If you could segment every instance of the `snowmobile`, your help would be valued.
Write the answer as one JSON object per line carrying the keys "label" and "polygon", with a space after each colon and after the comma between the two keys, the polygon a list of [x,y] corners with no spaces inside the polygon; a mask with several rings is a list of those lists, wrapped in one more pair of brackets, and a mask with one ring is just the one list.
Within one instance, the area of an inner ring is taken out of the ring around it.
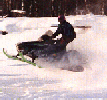
{"label": "snowmobile", "polygon": [[50,36],[46,35],[44,35],[40,38],[42,38],[42,41],[33,41],[18,43],[17,46],[17,51],[23,53],[21,54],[26,55],[32,58],[32,62],[34,62],[35,59],[39,57],[45,57],[59,53],[64,52],[66,52],[66,43],[65,45],[61,45],[59,44],[60,40],[52,40]]}
{"label": "snowmobile", "polygon": [[[67,61],[67,63],[69,63],[71,58],[74,63],[76,61],[81,62],[81,57],[79,53],[75,50],[66,51],[66,44],[60,45],[60,42],[59,44],[60,40],[59,39],[55,40],[51,40],[53,39],[51,37],[47,35],[43,35],[42,37],[41,35],[42,41],[34,41],[26,42],[18,43],[17,46],[17,51],[22,53],[24,55],[28,56],[32,58],[32,62],[34,63],[34,60],[37,58],[48,58],[48,60],[52,62],[57,61],[58,63],[58,61],[60,62],[63,58],[63,62]],[[84,70],[84,68],[79,64],[77,65],[74,65],[76,66],[75,68],[77,69],[73,69],[71,70],[73,71],[77,71],[77,72],[79,71],[80,72]],[[72,57],[72,58],[68,56],[71,55]],[[74,68],[74,66],[73,64],[73,68]]]}

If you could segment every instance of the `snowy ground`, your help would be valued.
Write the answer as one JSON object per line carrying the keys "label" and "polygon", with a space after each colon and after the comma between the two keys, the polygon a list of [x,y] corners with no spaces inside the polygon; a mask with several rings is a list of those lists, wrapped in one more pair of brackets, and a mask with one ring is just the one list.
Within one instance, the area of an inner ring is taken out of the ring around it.
{"label": "snowy ground", "polygon": [[[99,16],[91,15],[80,15],[82,16],[76,15],[78,16],[66,16],[66,20],[75,26],[84,26],[82,25],[89,26],[93,26],[90,28],[85,29],[83,28],[74,28],[77,33],[77,37],[72,43],[68,44],[67,49],[68,50],[75,50],[79,52],[84,57],[87,62],[86,64],[83,64],[84,70],[83,72],[73,72],[65,70],[61,70],[58,65],[53,65],[46,63],[41,63],[42,66],[46,66],[43,68],[39,68],[29,64],[22,62],[13,60],[6,57],[2,52],[2,48],[6,48],[7,52],[14,55],[17,54],[16,48],[15,46],[18,42],[27,41],[33,41],[37,40],[40,36],[46,32],[46,31],[51,30],[55,33],[56,27],[49,27],[53,24],[58,24],[57,19],[56,17],[52,18],[53,17],[39,18],[29,18],[25,17],[19,18],[3,18],[0,25],[1,25],[0,30],[4,30],[8,31],[9,34],[5,35],[0,35],[0,97],[4,100],[10,98],[16,98],[20,99],[21,98],[33,100],[33,98],[44,99],[44,98],[53,99],[59,99],[57,98],[65,99],[73,97],[79,97],[77,98],[84,97],[82,98],[95,97],[107,97],[107,46],[106,48],[107,40],[107,17],[98,15]],[[67,66],[69,65],[65,65],[65,69]]]}

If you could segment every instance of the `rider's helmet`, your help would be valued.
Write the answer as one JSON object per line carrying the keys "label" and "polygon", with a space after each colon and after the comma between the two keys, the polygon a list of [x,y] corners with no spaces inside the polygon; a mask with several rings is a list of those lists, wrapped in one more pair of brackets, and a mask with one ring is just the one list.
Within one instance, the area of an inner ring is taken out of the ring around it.
{"label": "rider's helmet", "polygon": [[58,20],[65,21],[65,16],[64,15],[60,15],[59,17],[58,15]]}

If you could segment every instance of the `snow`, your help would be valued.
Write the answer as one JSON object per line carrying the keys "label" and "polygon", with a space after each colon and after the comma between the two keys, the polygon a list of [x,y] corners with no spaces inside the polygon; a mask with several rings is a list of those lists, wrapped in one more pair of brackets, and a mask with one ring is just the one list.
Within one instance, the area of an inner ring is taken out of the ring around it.
{"label": "snow", "polygon": [[11,10],[11,12],[23,13],[25,13],[25,11],[19,10]]}
{"label": "snow", "polygon": [[[0,35],[0,88],[0,98],[5,99],[12,98],[35,99],[33,98],[44,99],[46,98],[51,99],[56,99],[60,98],[63,99],[67,99],[73,97],[77,98],[76,97],[80,98],[81,97],[85,98],[92,97],[107,97],[107,45],[106,47],[107,41],[107,20],[106,22],[107,18],[106,16],[98,15],[79,15],[75,16],[66,16],[66,20],[75,26],[77,25],[84,26],[82,25],[89,26],[93,26],[90,28],[74,28],[77,33],[77,37],[73,42],[68,44],[67,46],[67,50],[75,50],[79,52],[83,57],[86,61],[87,63],[83,64],[84,70],[83,72],[74,72],[60,69],[63,64],[66,68],[67,67],[69,66],[63,63],[57,64],[42,62],[41,65],[45,67],[43,68],[39,68],[36,66],[31,65],[26,63],[15,60],[10,59],[5,56],[2,51],[2,48],[6,48],[7,52],[14,55],[17,54],[16,45],[18,43],[24,41],[35,41],[43,34],[47,31],[50,30],[55,31],[57,27],[49,27],[53,24],[58,24],[57,17],[29,18],[25,17],[9,18],[3,18],[1,24],[1,30],[5,30],[9,32],[8,33],[7,35]],[[72,58],[72,54],[70,57]]]}

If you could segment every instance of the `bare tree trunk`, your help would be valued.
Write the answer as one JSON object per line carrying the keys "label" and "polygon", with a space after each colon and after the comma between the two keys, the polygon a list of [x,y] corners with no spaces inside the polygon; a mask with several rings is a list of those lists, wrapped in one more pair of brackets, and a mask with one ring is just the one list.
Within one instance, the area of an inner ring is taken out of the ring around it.
{"label": "bare tree trunk", "polygon": [[31,2],[30,0],[24,0],[24,11],[26,11],[26,16],[29,16],[30,12],[30,8]]}
{"label": "bare tree trunk", "polygon": [[18,10],[22,10],[22,0],[18,0]]}
{"label": "bare tree trunk", "polygon": [[31,16],[34,17],[35,15],[35,0],[31,0]]}
{"label": "bare tree trunk", "polygon": [[52,0],[45,0],[44,7],[44,16],[47,17],[51,16],[52,6]]}
{"label": "bare tree trunk", "polygon": [[54,0],[53,3],[53,16],[58,16],[58,0]]}
{"label": "bare tree trunk", "polygon": [[6,0],[4,0],[3,5],[3,15],[6,15],[7,13],[7,7],[8,9],[7,4]]}
{"label": "bare tree trunk", "polygon": [[43,17],[44,13],[44,1],[42,0],[36,0],[37,4],[37,12],[39,17]]}
{"label": "bare tree trunk", "polygon": [[13,6],[14,4],[14,0],[11,0],[11,10],[14,10]]}

